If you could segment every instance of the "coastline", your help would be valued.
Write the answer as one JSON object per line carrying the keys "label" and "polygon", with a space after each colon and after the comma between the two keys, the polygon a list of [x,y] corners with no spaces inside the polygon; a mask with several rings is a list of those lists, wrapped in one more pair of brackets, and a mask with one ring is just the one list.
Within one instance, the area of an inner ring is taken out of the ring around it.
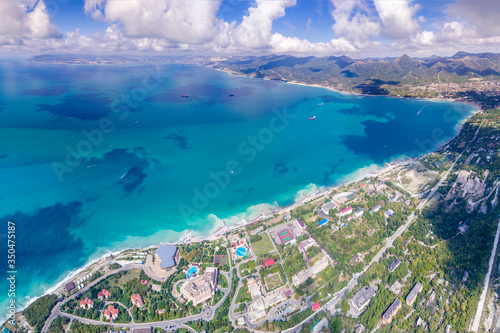
{"label": "coastline", "polygon": [[[120,250],[112,250],[69,272],[64,278],[45,290],[43,295],[30,297],[28,301],[15,313],[20,313],[39,298],[48,295],[56,293],[63,288],[65,284],[73,280],[77,280],[87,274],[113,262],[122,263],[115,259],[131,251],[146,251],[164,244],[172,244],[176,245],[194,242],[212,241],[218,239],[223,233],[236,231],[274,216],[274,210],[265,214],[262,210],[260,215],[264,213],[264,216],[256,222],[250,219],[248,221],[244,218],[233,224],[227,225],[223,219],[221,224],[213,227],[209,234],[192,236],[188,230],[185,230],[186,235],[180,237],[177,241],[146,245],[138,248],[131,247]],[[341,178],[334,185],[321,187],[321,191],[316,185],[312,184],[318,191],[308,195],[304,195],[305,188],[295,193],[297,198],[301,194],[300,200],[297,200],[293,203],[282,207],[278,214],[281,217],[304,204],[304,199],[309,203],[327,195],[332,191],[340,187],[366,179],[377,177],[397,166],[409,162],[405,161],[383,166],[374,164],[363,167]],[[377,170],[367,173],[361,171],[373,167]],[[125,264],[134,263],[130,261]],[[3,318],[4,323],[7,318]],[[225,219],[231,219],[231,217]]]}
{"label": "coastline", "polygon": [[[47,289],[42,296],[54,293],[59,289],[63,287],[65,283],[76,278],[85,272],[107,264],[124,253],[134,250],[139,251],[157,247],[161,244],[151,244],[138,248],[127,248],[115,251],[109,251],[97,258],[91,260],[80,268],[76,268],[68,273],[63,279]],[[337,188],[363,179],[376,177],[393,168],[394,166],[384,166],[375,172],[363,173],[361,171],[372,166],[366,166],[340,178],[336,183],[330,186],[322,187],[320,192],[315,195],[305,196],[308,201],[316,200]],[[177,240],[172,244],[182,244],[193,241],[198,242],[215,238],[223,232],[238,230],[252,223],[252,221],[249,217],[249,221],[242,219],[238,222],[228,225],[218,225],[214,224],[208,235],[199,235],[195,236],[189,235],[189,231],[185,229],[184,234],[188,233]],[[461,131],[465,123],[480,110],[478,109],[466,118],[464,118],[462,123],[457,125],[457,130],[455,134],[446,141],[442,143],[438,143],[434,150],[422,154],[412,158],[417,159],[428,154],[441,149],[456,137]],[[300,206],[304,203],[301,197],[293,203],[283,207],[279,213],[283,215]],[[364,96],[364,94],[358,94],[335,90],[334,88],[317,85],[311,85],[295,82],[282,82],[306,86],[328,89],[337,92],[348,95]],[[23,304],[23,308],[17,311],[21,312],[40,297],[30,297],[29,301]],[[439,99],[423,99],[431,101],[446,101],[451,102],[455,100]],[[231,219],[245,214],[244,212],[225,219]],[[300,193],[304,193],[304,188],[296,193],[296,199]],[[274,214],[271,212],[262,219],[268,218]],[[407,97],[385,96],[386,97],[406,98]],[[459,103],[474,104],[458,101],[454,101]],[[224,72],[231,74],[229,71]],[[365,95],[372,97],[372,95]],[[361,174],[355,175],[361,172]]]}

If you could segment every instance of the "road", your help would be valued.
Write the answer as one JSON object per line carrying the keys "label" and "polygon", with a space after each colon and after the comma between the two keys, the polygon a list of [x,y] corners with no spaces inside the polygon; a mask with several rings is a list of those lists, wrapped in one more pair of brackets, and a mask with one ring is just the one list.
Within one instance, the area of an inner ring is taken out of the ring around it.
{"label": "road", "polygon": [[[182,327],[194,332],[196,331],[184,324],[190,321],[195,321],[201,319],[206,321],[210,321],[214,318],[216,310],[228,296],[232,281],[229,277],[228,280],[228,287],[221,290],[225,291],[225,293],[221,300],[214,306],[206,308],[199,314],[181,318],[156,322],[136,323],[132,322],[127,324],[119,323],[109,323],[98,320],[92,320],[65,313],[60,310],[62,305],[88,290],[92,286],[98,283],[109,276],[120,271],[142,268],[143,264],[131,264],[121,267],[120,269],[112,271],[95,280],[84,288],[58,303],[52,310],[42,330],[42,333],[47,333],[51,323],[57,316],[67,317],[72,320],[77,320],[85,324],[98,325],[108,325],[116,328],[120,327],[124,328],[135,329],[157,327],[164,329],[167,326],[175,325],[177,328]],[[222,274],[227,275],[221,272]]]}
{"label": "road", "polygon": [[495,260],[495,255],[497,251],[498,244],[500,236],[500,221],[499,221],[496,234],[495,239],[490,258],[488,271],[485,277],[483,290],[480,297],[475,317],[471,327],[471,331],[476,332],[478,331],[486,298],[489,286],[493,264]]}
{"label": "road", "polygon": [[431,200],[439,188],[446,179],[453,168],[456,162],[461,157],[462,153],[461,153],[450,166],[448,170],[443,175],[440,180],[429,193],[428,196],[419,203],[416,208],[408,218],[406,223],[399,228],[394,234],[387,239],[385,244],[366,266],[364,267],[362,271],[356,274],[342,290],[341,290],[332,296],[334,297],[314,313],[295,326],[282,332],[285,333],[299,332],[302,325],[312,319],[316,313],[325,310],[329,310],[332,315],[336,311],[335,308],[338,303],[344,297],[346,292],[352,290],[357,284],[357,279],[382,258],[386,250],[392,246],[393,246],[394,241],[406,231],[409,226],[413,221],[415,217],[415,212],[423,209]]}

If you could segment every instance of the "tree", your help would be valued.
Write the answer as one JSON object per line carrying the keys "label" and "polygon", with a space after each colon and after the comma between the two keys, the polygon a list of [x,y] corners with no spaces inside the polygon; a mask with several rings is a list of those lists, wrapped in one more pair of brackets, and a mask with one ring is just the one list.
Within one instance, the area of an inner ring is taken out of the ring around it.
{"label": "tree", "polygon": [[350,308],[347,302],[344,300],[341,304],[341,311],[343,314],[347,314],[347,312],[348,312]]}
{"label": "tree", "polygon": [[329,328],[331,332],[332,333],[340,333],[343,328],[343,324],[340,316],[336,315],[337,316],[332,317],[329,324]]}

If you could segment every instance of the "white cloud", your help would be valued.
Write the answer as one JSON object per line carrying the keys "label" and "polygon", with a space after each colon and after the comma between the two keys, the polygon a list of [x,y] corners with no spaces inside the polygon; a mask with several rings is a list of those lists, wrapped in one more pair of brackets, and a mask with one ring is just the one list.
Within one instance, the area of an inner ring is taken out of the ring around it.
{"label": "white cloud", "polygon": [[231,34],[237,47],[245,47],[253,49],[268,48],[272,37],[272,26],[275,19],[285,16],[285,8],[296,5],[296,0],[273,1],[261,0],[256,0],[257,7],[250,7],[248,11],[248,15],[244,16],[241,24],[234,29]]}
{"label": "white cloud", "polygon": [[164,39],[169,42],[179,43],[196,44],[204,43],[213,40],[217,32],[215,28],[218,20],[216,15],[222,0],[196,0],[192,1],[180,0],[129,0],[125,1],[119,0],[85,0],[84,8],[86,13],[90,14],[93,18],[121,24],[125,36],[133,38],[153,38]]}
{"label": "white cloud", "polygon": [[334,39],[327,43],[312,43],[305,39],[301,39],[294,37],[286,37],[276,32],[272,37],[270,44],[274,53],[296,53],[320,55],[329,54],[342,54],[356,52],[356,48],[351,42],[344,38]]}
{"label": "white cloud", "polygon": [[9,0],[7,1],[0,1],[0,31],[0,44],[21,44],[24,38],[48,38],[61,37],[56,27],[51,23],[50,18],[43,0],[37,1],[25,1]]}
{"label": "white cloud", "polygon": [[[356,57],[398,55],[402,53],[421,55],[443,52],[449,54],[460,50],[475,51],[500,49],[500,1],[461,1],[454,10],[450,9],[438,19],[428,23],[425,17],[416,15],[421,7],[412,0],[331,0],[331,41],[315,42],[293,36],[294,29],[288,29],[290,36],[274,31],[273,25],[277,19],[284,18],[283,24],[296,24],[292,17],[286,17],[287,9],[296,5],[297,0],[252,0],[247,11],[240,21],[227,22],[220,18],[230,5],[231,0],[221,5],[221,0],[85,0],[84,11],[95,20],[108,22],[108,29],[88,36],[81,35],[78,30],[66,32],[63,38],[59,39],[57,28],[52,24],[43,0],[0,0],[0,44],[5,51],[21,50],[29,52],[131,52],[135,51],[178,52],[187,51],[230,54],[247,53],[259,54],[270,53],[292,53],[306,55],[340,55],[345,54]],[[307,31],[312,33],[313,20],[309,18],[306,23]],[[429,6],[428,2],[423,2],[421,6]],[[425,25],[426,29],[422,31],[420,24]]]}
{"label": "white cloud", "polygon": [[383,30],[382,31],[385,36],[398,39],[403,38],[408,38],[414,36],[418,31],[420,29],[418,21],[414,16],[419,7],[418,5],[410,6],[410,1],[402,0],[396,1],[378,0],[374,0],[375,7],[383,26]]}
{"label": "white cloud", "polygon": [[332,0],[333,5],[335,7],[331,14],[335,22],[332,27],[337,37],[344,37],[355,42],[363,42],[370,39],[371,36],[378,35],[380,32],[380,24],[373,16],[369,7],[364,0],[354,0],[350,1],[340,0]]}
{"label": "white cloud", "polygon": [[457,1],[453,4],[449,6],[448,11],[451,14],[465,20],[470,26],[474,27],[478,34],[485,37],[490,37],[500,35],[500,1],[496,0],[472,0],[470,1]]}

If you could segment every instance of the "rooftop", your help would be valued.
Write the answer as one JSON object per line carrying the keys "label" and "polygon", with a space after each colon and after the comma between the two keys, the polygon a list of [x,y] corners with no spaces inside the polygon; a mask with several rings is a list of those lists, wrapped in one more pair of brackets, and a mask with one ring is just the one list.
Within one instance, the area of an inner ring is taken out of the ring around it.
{"label": "rooftop", "polygon": [[176,265],[174,258],[176,253],[179,249],[175,246],[170,244],[166,244],[161,246],[156,250],[156,254],[157,254],[161,261],[160,267],[163,268],[168,268]]}

